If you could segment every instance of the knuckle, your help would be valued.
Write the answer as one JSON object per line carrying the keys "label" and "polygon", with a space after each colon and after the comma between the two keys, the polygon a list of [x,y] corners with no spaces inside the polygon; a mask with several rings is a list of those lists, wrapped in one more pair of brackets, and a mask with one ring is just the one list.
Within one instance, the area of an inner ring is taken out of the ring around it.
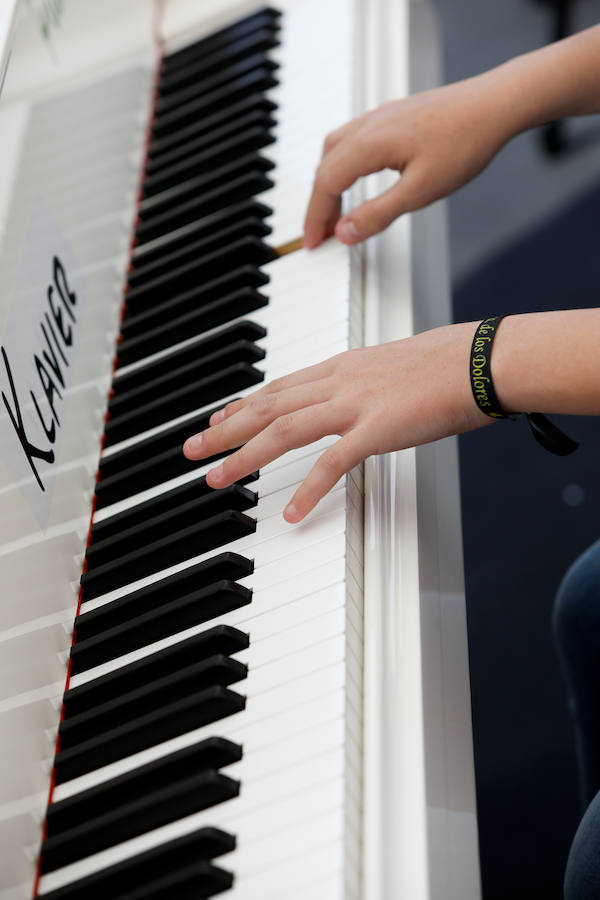
{"label": "knuckle", "polygon": [[337,373],[343,369],[344,363],[348,356],[351,351],[345,351],[337,354],[330,358],[331,369],[333,373]]}
{"label": "knuckle", "polygon": [[274,432],[278,439],[286,439],[292,431],[294,426],[294,417],[290,414],[285,414],[276,419],[273,424]]}
{"label": "knuckle", "polygon": [[277,405],[277,395],[273,394],[265,394],[263,397],[257,398],[254,411],[259,418],[264,421],[273,417],[274,411]]}
{"label": "knuckle", "polygon": [[323,159],[317,168],[316,172],[315,181],[321,189],[329,192],[333,192],[332,181],[332,170],[326,159]]}
{"label": "knuckle", "polygon": [[230,416],[238,410],[240,406],[240,401],[232,401],[224,406],[223,411],[226,417]]}
{"label": "knuckle", "polygon": [[342,128],[336,128],[335,131],[330,131],[323,142],[323,156],[335,147],[340,141],[342,134]]}
{"label": "knuckle", "polygon": [[338,140],[338,131],[333,131],[326,136],[323,142],[323,155],[327,154],[337,144]]}
{"label": "knuckle", "polygon": [[284,377],[279,377],[270,382],[268,386],[268,390],[269,394],[273,394],[281,392],[284,389],[285,385]]}
{"label": "knuckle", "polygon": [[366,152],[372,147],[377,135],[377,129],[372,122],[366,122],[357,132],[355,136],[355,145],[358,152]]}

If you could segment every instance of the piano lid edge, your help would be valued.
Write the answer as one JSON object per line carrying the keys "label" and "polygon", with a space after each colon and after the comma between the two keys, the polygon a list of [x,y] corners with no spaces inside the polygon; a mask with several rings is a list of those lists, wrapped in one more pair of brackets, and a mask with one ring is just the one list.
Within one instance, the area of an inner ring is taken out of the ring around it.
{"label": "piano lid edge", "polygon": [[[364,821],[363,896],[375,900],[407,895],[412,900],[479,900],[480,884],[461,537],[456,438],[434,444],[367,460],[365,467],[365,524]],[[362,248],[365,345],[397,339],[451,321],[444,203],[439,203],[419,213],[404,217]],[[401,5],[390,0],[356,1],[363,40],[358,48],[364,84],[357,89],[360,111],[439,83],[439,47],[436,22],[429,0],[406,0]],[[368,179],[359,200],[380,192],[396,179],[390,172]]]}

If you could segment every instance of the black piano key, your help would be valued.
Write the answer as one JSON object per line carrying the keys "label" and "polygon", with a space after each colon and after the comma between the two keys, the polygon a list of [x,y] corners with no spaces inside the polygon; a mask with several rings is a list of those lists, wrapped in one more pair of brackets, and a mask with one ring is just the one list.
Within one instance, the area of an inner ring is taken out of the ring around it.
{"label": "black piano key", "polygon": [[150,791],[142,797],[118,807],[62,833],[46,839],[41,846],[41,873],[45,874],[173,821],[231,799],[239,794],[239,782],[219,772],[209,770],[175,781],[168,786]]}
{"label": "black piano key", "polygon": [[166,873],[182,871],[191,863],[201,860],[209,860],[235,849],[235,837],[219,829],[207,827],[153,848],[149,850],[44,894],[44,900],[121,900],[130,891],[152,884]]}
{"label": "black piano key", "polygon": [[173,900],[173,896],[180,900],[196,900],[208,898],[226,891],[230,889],[233,883],[233,874],[218,867],[201,862],[195,862],[186,867],[156,879],[150,884],[138,888],[121,896],[120,900]]}
{"label": "black piano key", "polygon": [[243,363],[252,364],[260,362],[265,356],[265,350],[247,341],[234,342],[228,349],[221,349],[211,354],[197,356],[180,365],[174,365],[169,372],[151,378],[144,384],[126,391],[122,390],[112,396],[108,405],[108,411],[111,417],[133,411],[143,405],[153,402],[155,397],[182,389],[192,380],[196,381],[225,370],[236,364]]}
{"label": "black piano key", "polygon": [[133,251],[130,263],[130,268],[132,272],[152,263],[202,237],[211,234],[216,230],[224,228],[242,219],[251,217],[263,220],[273,214],[272,208],[254,199],[248,199],[203,217],[152,241],[136,246]]}
{"label": "black piano key", "polygon": [[223,48],[260,29],[278,29],[281,15],[280,11],[266,6],[251,15],[245,17],[230,25],[178,50],[164,56],[162,60],[161,77],[169,76],[182,67],[188,65],[190,61],[199,58]]}
{"label": "black piano key", "polygon": [[[232,450],[217,454],[200,461],[190,460],[182,454],[182,446],[185,438],[208,427],[208,416],[202,415],[193,417],[161,431],[108,457],[104,457],[104,469],[100,468],[100,479],[96,484],[96,509],[101,509],[120,500],[128,498],[145,490],[167,482],[181,475],[195,471],[199,465],[208,464],[224,456]],[[252,474],[239,480],[239,484],[245,484],[255,479]],[[156,453],[164,445],[170,448]],[[103,475],[103,471],[114,474]]]}
{"label": "black piano key", "polygon": [[158,118],[153,121],[151,146],[156,138],[161,138],[187,126],[198,119],[215,113],[225,105],[236,102],[256,92],[264,92],[276,86],[278,82],[274,74],[275,64],[268,61],[262,67],[256,68],[245,74],[208,93],[202,95],[180,105],[168,112],[164,112]]}
{"label": "black piano key", "polygon": [[70,750],[60,751],[55,758],[55,776],[57,785],[95,770],[152,746],[239,712],[245,707],[245,698],[230,689],[221,687],[211,687],[193,696],[184,698],[95,737]]}
{"label": "black piano key", "polygon": [[228,161],[209,172],[205,172],[188,178],[150,197],[144,198],[138,208],[138,217],[142,223],[152,219],[160,218],[177,210],[182,203],[191,199],[200,199],[216,187],[229,185],[236,179],[248,173],[254,172],[263,174],[271,170],[275,166],[272,162],[254,151],[244,155]]}
{"label": "black piano key", "polygon": [[157,366],[147,365],[142,367],[146,377],[138,379],[138,385],[128,386],[126,380],[115,388],[114,383],[108,409],[111,416],[134,409],[139,405],[149,402],[160,392],[172,391],[184,386],[187,380],[196,379],[224,370],[237,363],[243,362],[252,364],[264,360],[265,350],[246,340],[234,340],[228,348],[221,348],[212,353],[199,353],[195,345],[186,345],[177,353],[168,355],[168,365],[163,357]]}
{"label": "black piano key", "polygon": [[232,180],[208,190],[202,195],[182,203],[169,212],[138,223],[135,232],[135,241],[140,244],[153,240],[200,219],[225,207],[255,196],[273,187],[273,183],[260,169],[244,172]]}
{"label": "black piano key", "polygon": [[[229,655],[248,648],[249,642],[248,635],[230,626],[219,625],[144,657],[76,687],[68,689],[63,698],[65,718],[84,712],[119,696],[128,691],[169,675],[192,664],[213,658],[216,655]],[[114,612],[110,622],[114,625],[117,620]],[[209,765],[219,768],[223,763]]]}
{"label": "black piano key", "polygon": [[130,263],[130,271],[135,272],[150,264],[154,263],[197,240],[214,232],[233,224],[244,218],[254,218],[263,220],[271,215],[273,211],[269,206],[254,199],[248,199],[215,212],[152,241],[139,245],[134,248]]}
{"label": "black piano key", "polygon": [[144,175],[144,193],[146,193],[146,184],[176,166],[184,163],[201,154],[208,154],[207,159],[216,154],[216,148],[223,148],[228,154],[237,144],[237,135],[245,134],[254,129],[258,129],[264,134],[270,135],[270,131],[277,125],[276,121],[272,114],[260,108],[256,108],[241,117],[236,121],[229,121],[212,132],[196,134],[190,138],[179,143],[169,150],[148,161]]}
{"label": "black piano key", "polygon": [[242,747],[224,738],[212,737],[191,746],[165,756],[61,800],[53,803],[48,807],[46,820],[47,834],[49,838],[74,828],[123,805],[136,801],[146,794],[162,789],[177,781],[183,780],[209,769],[216,770],[238,761],[242,758]]}
{"label": "black piano key", "polygon": [[200,477],[109,517],[94,524],[91,529],[91,546],[95,548],[98,542],[118,538],[129,529],[136,527],[143,527],[151,518],[175,510],[192,501],[201,501],[198,511],[199,518],[217,514],[228,509],[236,509],[242,512],[256,505],[258,494],[237,484],[218,491],[211,489],[206,483],[205,476]]}
{"label": "black piano key", "polygon": [[[269,57],[268,53],[259,51],[230,62],[224,60],[224,64],[216,70],[194,79],[188,84],[157,97],[155,104],[153,126],[160,123],[161,118],[198,99],[205,99],[213,96],[219,91],[225,90],[240,79],[255,71],[268,70],[275,71],[279,65]],[[226,102],[225,96],[222,102]]]}
{"label": "black piano key", "polygon": [[204,139],[210,143],[219,134],[230,133],[245,116],[253,112],[260,111],[265,114],[273,114],[278,106],[261,92],[255,92],[243,97],[236,102],[228,104],[210,115],[193,121],[188,125],[179,129],[175,132],[154,139],[148,147],[148,159],[147,166],[151,165],[160,167],[164,158],[173,153],[180,153],[182,147],[193,140]]}
{"label": "black piano key", "polygon": [[[192,472],[200,465],[209,464],[234,451],[226,451],[206,458],[201,461],[187,459],[182,452],[183,440],[201,429],[195,426],[196,418],[190,420],[179,442],[170,449],[149,458],[144,457],[143,450],[136,444],[125,449],[136,450],[135,454],[123,453],[128,461],[131,455],[142,460],[101,479],[96,485],[96,509],[100,510],[118,501],[126,499],[148,489],[167,482],[181,475]],[[238,481],[239,484],[246,484],[255,479],[255,473],[251,473]],[[162,433],[151,437],[162,436]],[[152,437],[145,440],[151,441]]]}
{"label": "black piano key", "polygon": [[[239,247],[239,242],[251,237],[260,239],[267,236],[271,230],[261,219],[246,218],[193,242],[130,274],[125,298],[129,313],[136,298],[139,306],[144,309],[149,303],[163,302],[166,298],[172,298],[181,292],[201,286],[206,280],[205,274],[212,266],[211,255]],[[223,270],[222,263],[218,269]],[[232,253],[237,254],[237,248]]]}
{"label": "black piano key", "polygon": [[[160,484],[167,482],[181,475],[194,471],[200,465],[209,464],[221,458],[233,451],[227,451],[198,461],[186,459],[182,451],[184,437],[178,445],[155,456],[145,459],[137,444],[133,445],[137,450],[136,457],[142,461],[101,480],[96,484],[96,509],[100,509]],[[186,433],[188,437],[195,432],[194,426],[190,426],[191,430]],[[241,479],[239,483],[246,483],[245,479]]]}
{"label": "black piano key", "polygon": [[[230,308],[234,313],[241,303],[259,303],[258,309],[265,304],[266,298],[258,292],[257,287],[261,280],[254,275],[261,271],[253,265],[243,265],[234,268],[189,290],[162,302],[150,302],[143,295],[136,305],[133,300],[121,328],[121,344],[128,343],[137,337],[143,340],[157,328],[172,325],[186,315],[192,314],[197,319],[190,319],[190,323],[196,320],[196,329],[200,328],[203,316],[207,322],[205,330],[214,328],[210,323],[224,317]],[[173,344],[161,348],[172,351]],[[262,282],[268,281],[268,276],[263,275]],[[195,335],[188,330],[188,339]],[[227,346],[226,341],[222,340],[220,346]],[[119,347],[119,351],[123,357],[123,347]],[[218,340],[214,334],[209,338]]]}
{"label": "black piano key", "polygon": [[191,665],[144,685],[127,691],[123,694],[87,711],[68,717],[59,724],[60,750],[67,750],[95,737],[108,729],[117,727],[169,704],[175,700],[196,694],[203,689],[219,685],[226,687],[247,678],[247,667],[240,662],[223,655],[219,655]]}
{"label": "black piano key", "polygon": [[256,323],[245,321],[226,327],[194,342],[172,350],[159,358],[144,363],[128,371],[117,371],[112,384],[112,396],[117,397],[124,393],[144,385],[153,380],[169,373],[175,368],[179,368],[199,358],[206,360],[221,351],[227,352],[228,348],[240,342],[253,342],[266,337],[266,329]]}
{"label": "black piano key", "polygon": [[170,74],[165,72],[159,80],[157,90],[159,97],[167,96],[189,86],[215,73],[224,68],[256,53],[264,53],[278,46],[279,42],[278,29],[262,27],[232,42],[226,46],[190,60],[187,65],[181,66]]}
{"label": "black piano key", "polygon": [[247,363],[240,362],[230,366],[219,373],[209,375],[195,380],[166,394],[159,395],[156,399],[128,412],[110,418],[105,427],[105,444],[108,446],[144,432],[165,422],[194,411],[230,394],[257,384],[264,380],[264,373]]}
{"label": "black piano key", "polygon": [[260,270],[257,265],[246,263],[232,267],[197,285],[192,289],[159,301],[150,302],[146,293],[140,291],[138,300],[133,290],[127,292],[132,297],[126,296],[127,303],[124,320],[121,328],[124,340],[164,321],[168,321],[186,312],[196,311],[214,301],[221,301],[230,294],[243,287],[259,288],[269,282],[269,276]]}
{"label": "black piano key", "polygon": [[[195,310],[169,318],[166,304],[153,312],[154,324],[143,333],[125,337],[117,346],[117,367],[124,366],[144,359],[153,354],[225,324],[268,305],[268,299],[262,294],[252,288],[240,288],[218,300],[212,301]],[[144,324],[137,321],[135,327]]]}
{"label": "black piano key", "polygon": [[217,405],[184,421],[170,426],[130,446],[113,453],[103,454],[99,463],[99,487],[111,476],[132,468],[138,464],[140,460],[148,460],[167,451],[175,449],[181,449],[185,439],[194,433],[205,430],[209,425],[210,417],[222,406]]}
{"label": "black piano key", "polygon": [[[148,252],[134,259],[128,281],[129,289],[163,274],[171,268],[192,260],[199,255],[209,251],[211,246],[216,247],[249,235],[264,237],[270,232],[269,226],[265,225],[264,218],[269,208],[254,201],[246,201],[242,204],[236,204],[232,216],[210,216],[173,233],[163,240],[159,251],[155,248],[153,253]],[[259,215],[255,214],[254,210],[259,210]]]}
{"label": "black piano key", "polygon": [[256,125],[245,130],[239,129],[237,133],[208,148],[191,153],[153,174],[147,174],[141,187],[144,198],[151,197],[201,173],[209,173],[226,162],[262,149],[273,143],[275,139],[268,128]]}
{"label": "black piano key", "polygon": [[256,521],[243,513],[227,511],[170,535],[143,548],[118,558],[112,562],[100,566],[81,576],[81,582],[84,600],[91,599],[196,556],[253,533],[256,529]]}
{"label": "black piano key", "polygon": [[168,494],[134,508],[130,509],[115,517],[116,521],[107,526],[113,533],[108,535],[99,527],[92,535],[92,541],[86,552],[87,570],[139,549],[166,536],[210,517],[232,510],[244,511],[256,505],[257,494],[240,485],[233,485],[221,491],[203,493],[201,484],[199,491],[192,482],[174,491],[172,497]]}
{"label": "black piano key", "polygon": [[227,579],[210,586],[166,602],[141,614],[136,619],[128,619],[87,639],[78,639],[71,649],[72,670],[74,674],[138,649],[229,612],[251,603],[251,590]]}

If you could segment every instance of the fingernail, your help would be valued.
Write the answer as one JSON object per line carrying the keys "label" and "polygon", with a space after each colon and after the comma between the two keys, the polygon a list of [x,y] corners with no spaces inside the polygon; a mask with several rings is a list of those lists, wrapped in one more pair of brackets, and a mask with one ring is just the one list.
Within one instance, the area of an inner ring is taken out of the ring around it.
{"label": "fingernail", "polygon": [[207,474],[207,478],[210,477],[213,482],[221,479],[223,472],[223,466],[221,463],[220,465],[210,470]]}
{"label": "fingernail", "polygon": [[202,436],[200,433],[189,438],[185,443],[185,448],[186,452],[195,453],[201,450],[202,444]]}
{"label": "fingernail", "polygon": [[345,242],[354,243],[360,239],[355,224],[350,220],[344,220],[338,227],[338,237]]}
{"label": "fingernail", "polygon": [[289,521],[293,522],[297,521],[300,515],[298,510],[294,503],[290,502],[284,509],[284,517]]}
{"label": "fingernail", "polygon": [[215,425],[221,422],[225,417],[225,410],[221,409],[216,412],[211,416],[210,423],[211,425]]}

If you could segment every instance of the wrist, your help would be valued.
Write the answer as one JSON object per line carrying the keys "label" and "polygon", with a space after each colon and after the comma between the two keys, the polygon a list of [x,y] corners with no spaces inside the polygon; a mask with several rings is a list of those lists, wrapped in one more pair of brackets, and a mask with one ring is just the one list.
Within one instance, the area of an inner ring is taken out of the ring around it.
{"label": "wrist", "polygon": [[540,93],[531,82],[531,67],[527,57],[517,57],[479,76],[485,84],[485,98],[488,109],[493,110],[497,123],[499,146],[502,146],[521,133],[544,121],[545,112],[541,107]]}
{"label": "wrist", "polygon": [[492,423],[493,419],[486,415],[476,404],[471,387],[470,369],[471,346],[478,321],[454,324],[438,329],[439,340],[445,345],[442,360],[443,378],[441,390],[443,394],[443,409],[450,411],[450,421],[448,433],[463,433]]}

